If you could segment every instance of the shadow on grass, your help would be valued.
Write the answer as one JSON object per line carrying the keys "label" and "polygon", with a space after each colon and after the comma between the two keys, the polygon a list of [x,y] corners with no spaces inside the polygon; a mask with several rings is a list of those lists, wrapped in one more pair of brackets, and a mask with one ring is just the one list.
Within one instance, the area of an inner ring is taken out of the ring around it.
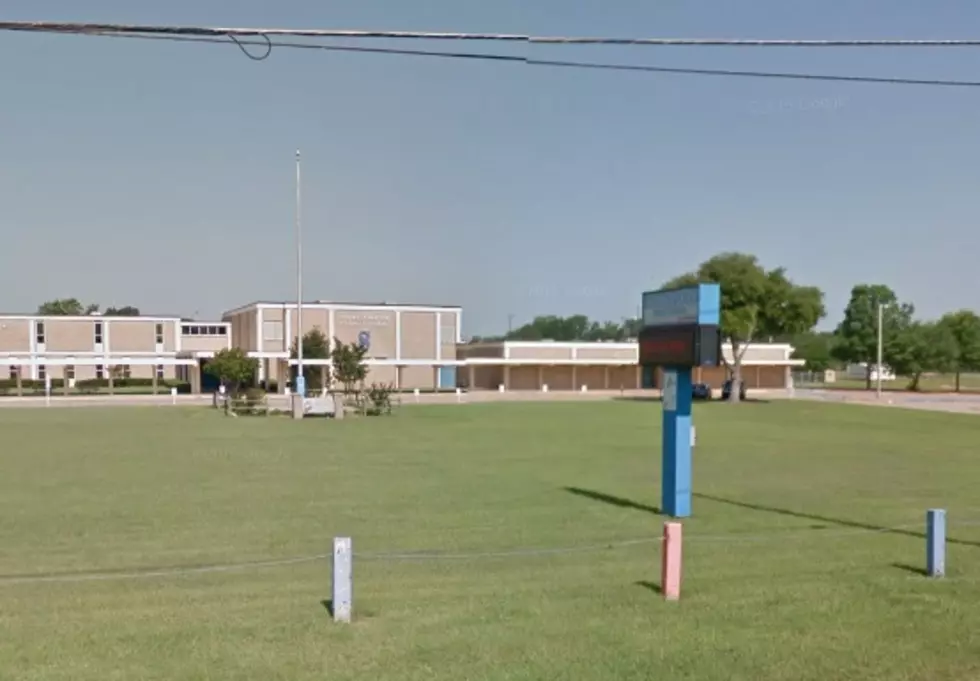
{"label": "shadow on grass", "polygon": [[[851,520],[801,512],[775,507],[734,500],[701,493],[693,493],[692,496],[697,498],[747,509],[803,519],[845,527],[860,529],[887,534],[894,534],[922,539],[926,537],[925,533],[907,529],[889,528],[874,524]],[[980,542],[956,539],[948,536],[947,543],[976,547],[980,547]]]}
{"label": "shadow on grass", "polygon": [[332,618],[334,616],[334,612],[333,603],[332,599],[327,599],[320,602],[323,607],[329,614]]}
{"label": "shadow on grass", "polygon": [[634,583],[634,585],[644,588],[659,595],[662,595],[662,590],[660,585],[649,581],[639,581]]}
{"label": "shadow on grass", "polygon": [[901,563],[892,563],[891,567],[920,576],[928,576],[928,572],[925,569],[907,564]]}
{"label": "shadow on grass", "polygon": [[564,490],[570,493],[596,501],[623,508],[627,508],[641,511],[657,515],[661,515],[661,509],[657,507],[644,504],[627,499],[591,490],[575,487],[564,487]]}
{"label": "shadow on grass", "polygon": [[[661,397],[657,396],[629,395],[629,396],[624,395],[622,396],[614,397],[612,401],[643,402],[653,402],[658,403],[662,402]],[[709,400],[701,399],[692,400],[694,405],[715,405],[728,404],[728,400],[716,399]],[[772,400],[749,397],[739,402],[746,404],[769,404]]]}

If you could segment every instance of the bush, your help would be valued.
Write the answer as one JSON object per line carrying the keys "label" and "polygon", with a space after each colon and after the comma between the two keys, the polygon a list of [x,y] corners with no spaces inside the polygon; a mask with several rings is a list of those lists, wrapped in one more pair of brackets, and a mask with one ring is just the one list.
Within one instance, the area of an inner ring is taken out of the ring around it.
{"label": "bush", "polygon": [[262,388],[254,387],[227,399],[226,402],[226,409],[239,415],[268,415],[267,400],[267,394]]}
{"label": "bush", "polygon": [[370,403],[366,410],[367,415],[390,415],[392,412],[392,405],[391,396],[394,390],[393,384],[378,384],[374,383],[370,387],[366,392],[367,399]]}
{"label": "bush", "polygon": [[[108,379],[84,379],[76,382],[75,389],[82,393],[89,394],[97,392],[107,392],[109,383]],[[146,388],[149,393],[154,381],[150,378],[121,378],[114,381],[114,388]],[[158,381],[158,389],[165,392],[175,386],[181,394],[190,393],[190,384],[182,381],[165,379]],[[45,381],[29,379],[23,379],[21,383],[24,393],[43,392],[45,388]],[[16,394],[17,384],[16,379],[1,379],[0,384],[0,394]],[[51,378],[51,392],[61,391],[64,387],[64,380],[60,378]]]}

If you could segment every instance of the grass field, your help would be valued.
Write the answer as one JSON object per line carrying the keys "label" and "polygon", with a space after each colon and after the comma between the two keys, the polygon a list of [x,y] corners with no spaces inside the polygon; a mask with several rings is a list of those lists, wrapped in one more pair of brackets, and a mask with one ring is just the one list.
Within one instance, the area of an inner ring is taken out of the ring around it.
{"label": "grass field", "polygon": [[[666,604],[658,595],[659,548],[656,542],[620,546],[619,541],[659,537],[659,404],[626,401],[408,407],[387,418],[334,422],[225,418],[212,410],[175,408],[0,410],[0,679],[33,680],[438,680],[794,680],[964,679],[980,675],[980,455],[980,419],[971,416],[800,402],[697,405],[696,516],[685,523],[685,578],[682,602]],[[67,581],[81,573],[238,563],[323,554],[336,534],[350,534],[355,542],[355,624],[335,626],[323,605],[331,587],[327,561],[174,576]],[[933,581],[922,576],[924,510],[937,505],[950,511],[949,577]],[[458,556],[404,561],[389,554],[421,550]],[[556,553],[517,550],[595,546],[596,550]]]}

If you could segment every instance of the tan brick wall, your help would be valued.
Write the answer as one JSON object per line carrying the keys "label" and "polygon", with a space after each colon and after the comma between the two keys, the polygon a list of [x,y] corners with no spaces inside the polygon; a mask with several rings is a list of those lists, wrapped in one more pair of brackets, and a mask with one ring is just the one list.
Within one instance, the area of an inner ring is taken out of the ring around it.
{"label": "tan brick wall", "polygon": [[408,390],[418,389],[423,390],[431,390],[435,388],[435,379],[434,368],[430,366],[412,366],[401,368],[401,389]]}
{"label": "tan brick wall", "polygon": [[[94,331],[95,321],[104,321],[99,319],[87,320],[62,320],[49,318],[43,320],[45,335],[45,352],[50,353],[81,352],[92,352],[94,347]],[[153,350],[151,341],[150,350]]]}
{"label": "tan brick wall", "polygon": [[530,348],[510,347],[510,358],[515,359],[540,359],[544,360],[555,359],[572,359],[572,351],[568,348],[547,347],[547,344],[539,347]]}
{"label": "tan brick wall", "polygon": [[574,390],[581,390],[582,386],[587,386],[589,390],[600,390],[604,389],[604,367],[582,366],[576,367],[576,380]]}
{"label": "tan brick wall", "polygon": [[582,348],[577,350],[577,358],[581,360],[593,360],[597,359],[616,360],[637,361],[638,357],[637,350],[606,348]]}
{"label": "tan brick wall", "polygon": [[571,366],[549,366],[544,368],[544,385],[548,386],[549,390],[562,391],[569,391],[573,389],[572,376],[572,370]]}
{"label": "tan brick wall", "polygon": [[0,319],[0,351],[21,353],[30,351],[31,337],[31,324],[30,320],[24,319]]}
{"label": "tan brick wall", "polygon": [[435,359],[436,337],[436,314],[429,312],[402,312],[401,317],[401,358],[406,359]]}

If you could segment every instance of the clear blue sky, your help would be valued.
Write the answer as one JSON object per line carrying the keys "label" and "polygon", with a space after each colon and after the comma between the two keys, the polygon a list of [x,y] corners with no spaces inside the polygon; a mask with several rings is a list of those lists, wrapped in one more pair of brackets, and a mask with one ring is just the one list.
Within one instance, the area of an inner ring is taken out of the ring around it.
{"label": "clear blue sky", "polygon": [[[538,67],[279,49],[264,63],[249,62],[236,48],[95,38],[0,34],[3,85],[0,106],[0,309],[28,312],[46,298],[72,296],[109,305],[135,304],[145,311],[210,316],[250,300],[293,297],[293,151],[302,147],[305,160],[306,291],[309,298],[463,304],[467,334],[494,332],[543,312],[617,318],[635,313],[641,291],[689,269],[715,252],[735,249],[758,254],[768,266],[785,265],[796,280],[824,288],[831,313],[824,326],[836,324],[850,288],[857,281],[888,283],[929,317],[955,307],[977,307],[977,288],[968,285],[980,247],[975,208],[980,91],[555,70]],[[30,0],[0,8],[1,18],[252,26],[442,30],[688,37],[839,38],[894,37],[976,37],[980,5],[964,0],[755,0],[751,2],[603,0],[360,0],[356,2],[171,0]],[[762,50],[535,47],[534,56],[691,66],[980,79],[980,50]],[[356,255],[368,249],[377,256],[365,263]]]}

